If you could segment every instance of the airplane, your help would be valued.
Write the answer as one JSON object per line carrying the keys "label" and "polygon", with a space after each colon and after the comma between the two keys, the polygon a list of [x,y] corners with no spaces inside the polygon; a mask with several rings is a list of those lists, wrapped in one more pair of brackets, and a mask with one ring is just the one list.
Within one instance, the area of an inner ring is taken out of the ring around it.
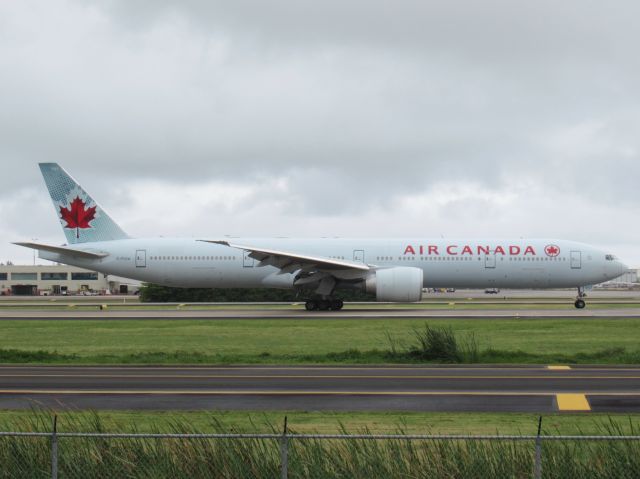
{"label": "airplane", "polygon": [[302,239],[298,238],[131,238],[60,165],[42,162],[39,166],[67,240],[62,246],[30,242],[18,242],[14,244],[38,250],[40,258],[109,274],[172,287],[225,288],[270,288],[293,289],[310,294],[304,305],[307,310],[340,310],[344,306],[338,291],[346,289],[356,289],[374,293],[378,302],[419,302],[424,288],[508,288],[512,289],[577,288],[575,308],[585,308],[585,288],[620,276],[629,268],[612,254],[583,243],[556,239],[465,239],[401,238],[397,239],[347,238]]}

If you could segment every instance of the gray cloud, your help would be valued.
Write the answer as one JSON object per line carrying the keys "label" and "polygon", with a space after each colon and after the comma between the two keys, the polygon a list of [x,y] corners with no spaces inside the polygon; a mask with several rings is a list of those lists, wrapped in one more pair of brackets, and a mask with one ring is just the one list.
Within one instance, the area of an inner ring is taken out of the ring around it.
{"label": "gray cloud", "polygon": [[[321,233],[335,226],[337,234],[470,233],[565,236],[605,242],[615,230],[627,254],[634,255],[639,231],[611,210],[635,216],[639,211],[635,184],[639,176],[640,60],[636,51],[640,36],[636,26],[640,5],[627,0],[610,6],[597,1],[536,2],[491,1],[426,2],[194,1],[59,1],[0,4],[0,155],[3,167],[0,183],[1,240],[5,243],[15,236],[55,234],[54,220],[37,225],[24,225],[6,209],[26,194],[31,216],[46,198],[35,164],[39,161],[60,161],[110,209],[130,215],[127,205],[137,204],[135,186],[142,180],[165,186],[165,193],[201,189],[215,181],[253,191],[219,219],[235,232],[260,234],[274,223],[288,234]],[[152,222],[139,220],[137,234],[184,232],[185,225],[164,221],[154,229]],[[440,204],[433,195],[456,186],[476,193]],[[397,209],[413,199],[430,198],[422,215]],[[364,225],[377,215],[394,223],[395,230]],[[168,202],[164,217],[179,214],[177,197]],[[262,186],[284,181],[286,188],[273,192]],[[518,208],[528,221],[522,224],[512,209]],[[269,225],[259,221],[270,210]],[[207,225],[202,233],[216,233]]]}

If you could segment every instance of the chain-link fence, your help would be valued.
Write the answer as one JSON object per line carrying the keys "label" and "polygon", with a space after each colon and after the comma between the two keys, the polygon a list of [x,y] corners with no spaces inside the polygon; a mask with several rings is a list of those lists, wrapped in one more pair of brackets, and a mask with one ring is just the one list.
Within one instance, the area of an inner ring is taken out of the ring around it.
{"label": "chain-link fence", "polygon": [[476,435],[291,434],[285,429],[282,434],[132,434],[49,432],[0,432],[0,477],[7,478],[352,478],[582,478],[640,478],[640,436]]}

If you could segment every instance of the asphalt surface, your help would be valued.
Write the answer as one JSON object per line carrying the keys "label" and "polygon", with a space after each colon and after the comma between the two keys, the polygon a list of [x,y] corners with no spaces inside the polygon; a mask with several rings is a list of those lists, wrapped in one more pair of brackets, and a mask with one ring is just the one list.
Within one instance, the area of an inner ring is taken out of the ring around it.
{"label": "asphalt surface", "polygon": [[580,310],[567,306],[548,309],[414,309],[404,308],[350,308],[339,311],[316,311],[308,312],[300,305],[300,309],[282,308],[256,309],[239,309],[233,308],[194,310],[186,309],[164,310],[117,310],[111,309],[90,311],[22,310],[0,309],[0,320],[85,320],[89,319],[140,320],[192,319],[211,320],[245,319],[254,320],[289,319],[293,320],[310,319],[363,319],[382,318],[391,320],[396,319],[434,319],[438,318],[461,319],[501,319],[524,318],[536,319],[553,318],[573,318],[578,319],[601,318],[640,318],[640,307],[584,309]]}
{"label": "asphalt surface", "polygon": [[39,406],[81,409],[202,410],[322,410],[345,411],[481,411],[504,412],[551,412],[555,411],[640,412],[640,368],[617,368],[589,367],[566,369],[551,369],[544,367],[219,367],[48,367],[0,366],[0,409],[18,409]]}

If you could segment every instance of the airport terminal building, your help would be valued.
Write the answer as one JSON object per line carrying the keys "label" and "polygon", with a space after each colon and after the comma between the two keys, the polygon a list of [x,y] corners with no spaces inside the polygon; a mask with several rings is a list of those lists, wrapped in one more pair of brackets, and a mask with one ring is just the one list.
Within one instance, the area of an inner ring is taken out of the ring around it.
{"label": "airport terminal building", "polygon": [[61,295],[84,294],[136,294],[140,287],[140,283],[134,280],[107,275],[71,266],[61,265],[37,265],[33,266],[15,265],[0,265],[0,295]]}

